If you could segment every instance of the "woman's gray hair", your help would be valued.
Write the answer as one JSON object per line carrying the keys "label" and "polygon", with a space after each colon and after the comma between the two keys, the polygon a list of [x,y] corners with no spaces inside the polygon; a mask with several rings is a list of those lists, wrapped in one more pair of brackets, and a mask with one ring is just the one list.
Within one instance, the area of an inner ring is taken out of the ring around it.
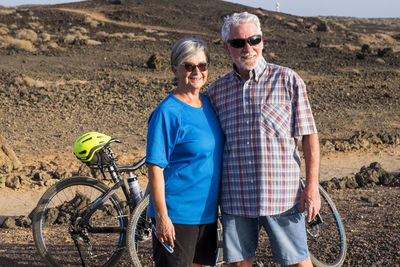
{"label": "woman's gray hair", "polygon": [[233,14],[226,17],[225,17],[221,32],[223,41],[226,42],[230,39],[230,34],[231,26],[237,26],[241,24],[250,22],[254,23],[257,27],[259,31],[260,34],[262,34],[261,27],[259,19],[256,15],[246,12],[241,12],[243,13],[233,13]]}
{"label": "woman's gray hair", "polygon": [[172,49],[171,54],[171,65],[177,67],[187,60],[196,55],[198,52],[203,51],[205,54],[207,59],[207,63],[211,62],[210,61],[210,57],[208,48],[206,44],[203,40],[192,38],[183,38],[185,39],[181,39],[175,43]]}

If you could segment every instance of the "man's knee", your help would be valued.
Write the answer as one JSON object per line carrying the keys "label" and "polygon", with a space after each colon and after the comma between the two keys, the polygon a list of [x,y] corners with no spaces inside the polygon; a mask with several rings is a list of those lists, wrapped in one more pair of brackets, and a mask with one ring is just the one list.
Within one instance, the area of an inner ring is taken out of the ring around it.
{"label": "man's knee", "polygon": [[253,263],[254,259],[255,258],[248,258],[250,259],[242,260],[244,261],[230,263],[230,267],[251,267]]}

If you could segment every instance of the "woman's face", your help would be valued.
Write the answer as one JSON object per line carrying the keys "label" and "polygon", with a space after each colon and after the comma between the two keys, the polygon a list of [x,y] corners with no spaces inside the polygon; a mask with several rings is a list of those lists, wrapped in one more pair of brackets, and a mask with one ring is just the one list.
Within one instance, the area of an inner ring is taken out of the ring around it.
{"label": "woman's face", "polygon": [[[192,57],[184,61],[180,66],[172,68],[175,75],[178,81],[178,87],[184,88],[188,90],[200,90],[202,86],[206,83],[208,75],[208,69],[201,71],[198,65],[202,65],[207,64],[207,59],[205,54],[202,50]],[[185,65],[192,65],[193,71],[187,70],[188,66],[186,68]],[[193,67],[194,64],[198,67]]]}

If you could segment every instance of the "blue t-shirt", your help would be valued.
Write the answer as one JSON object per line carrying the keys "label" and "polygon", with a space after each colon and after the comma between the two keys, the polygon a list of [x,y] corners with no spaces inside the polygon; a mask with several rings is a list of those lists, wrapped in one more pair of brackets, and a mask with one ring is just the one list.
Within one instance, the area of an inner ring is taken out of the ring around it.
{"label": "blue t-shirt", "polygon": [[[216,115],[207,97],[202,94],[203,106],[199,108],[193,107],[181,101],[171,93],[159,105],[153,112],[149,119],[147,138],[146,161],[164,168],[165,190],[165,197],[169,216],[173,223],[184,224],[205,224],[215,222],[217,218],[217,210],[219,199],[220,180],[224,137]],[[155,217],[154,209],[150,197],[149,216]]]}

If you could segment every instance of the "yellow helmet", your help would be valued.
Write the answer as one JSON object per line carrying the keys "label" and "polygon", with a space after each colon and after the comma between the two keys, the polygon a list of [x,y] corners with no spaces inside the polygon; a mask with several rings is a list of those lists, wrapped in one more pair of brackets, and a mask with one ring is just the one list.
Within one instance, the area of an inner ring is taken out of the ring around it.
{"label": "yellow helmet", "polygon": [[89,132],[84,134],[77,139],[74,144],[74,153],[77,158],[83,162],[88,163],[92,161],[93,157],[98,150],[102,149],[107,142],[111,139],[111,137],[101,133],[95,132]]}

